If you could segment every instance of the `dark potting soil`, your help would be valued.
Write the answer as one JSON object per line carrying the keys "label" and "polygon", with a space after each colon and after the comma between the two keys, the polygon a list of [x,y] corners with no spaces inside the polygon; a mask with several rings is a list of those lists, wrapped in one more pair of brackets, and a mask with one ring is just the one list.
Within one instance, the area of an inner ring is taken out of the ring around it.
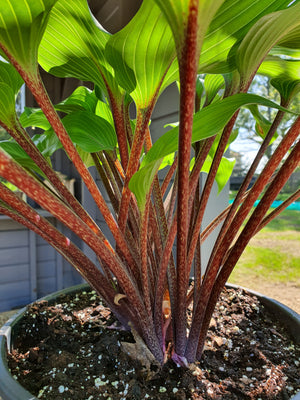
{"label": "dark potting soil", "polygon": [[14,377],[30,392],[40,399],[69,400],[84,399],[88,400],[101,399],[111,400],[130,399],[172,399],[176,400],[201,399],[290,399],[300,388],[300,348],[293,344],[282,327],[277,324],[255,297],[250,296],[242,290],[224,289],[212,319],[203,357],[200,362],[193,365],[188,370],[177,366],[170,360],[161,369],[154,365],[147,369],[139,361],[131,359],[123,349],[122,342],[134,342],[131,333],[110,328],[116,322],[109,310],[103,306],[95,292],[85,292],[71,296],[61,296],[55,305],[49,305],[44,301],[30,306],[21,324],[17,341],[12,352],[9,356],[9,366]]}

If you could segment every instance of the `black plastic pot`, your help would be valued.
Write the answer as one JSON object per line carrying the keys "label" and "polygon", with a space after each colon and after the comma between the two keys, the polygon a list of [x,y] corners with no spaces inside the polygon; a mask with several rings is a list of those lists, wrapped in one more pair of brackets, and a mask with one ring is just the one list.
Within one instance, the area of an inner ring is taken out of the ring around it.
{"label": "black plastic pot", "polygon": [[[13,377],[10,373],[7,363],[7,349],[9,349],[14,340],[14,336],[17,335],[18,328],[18,324],[27,308],[25,307],[17,312],[0,330],[0,399],[5,400],[38,400],[38,399],[21,386]],[[250,293],[258,297],[264,306],[277,317],[275,318],[284,325],[290,333],[296,343],[300,344],[300,315],[294,311],[277,301],[256,292],[246,289]],[[50,303],[55,301],[60,294],[68,294],[75,293],[79,291],[88,289],[88,285],[84,284],[68,288],[45,297],[40,300],[46,300]],[[291,400],[300,400],[300,391],[290,399]],[[228,287],[237,288],[240,286],[233,285],[228,285]]]}

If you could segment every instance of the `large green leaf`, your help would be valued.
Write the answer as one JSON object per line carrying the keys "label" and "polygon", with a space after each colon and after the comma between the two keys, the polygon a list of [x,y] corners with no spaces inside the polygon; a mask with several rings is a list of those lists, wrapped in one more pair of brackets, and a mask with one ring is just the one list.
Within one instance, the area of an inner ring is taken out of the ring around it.
{"label": "large green leaf", "polygon": [[7,127],[12,128],[14,125],[16,117],[15,106],[15,94],[12,88],[8,85],[6,83],[0,82],[0,121],[2,121]]}
{"label": "large green leaf", "polygon": [[[197,112],[194,118],[192,138],[192,143],[202,140],[220,133],[232,116],[240,107],[251,104],[257,104],[286,111],[283,107],[265,98],[252,94],[246,94],[242,93],[231,96],[217,102],[213,103]],[[156,141],[153,146],[143,159],[141,166],[132,179],[130,186],[130,190],[139,197],[139,203],[142,204],[146,197],[147,192],[143,192],[143,188],[151,188],[151,178],[153,177],[164,157],[178,150],[178,125],[167,132]],[[141,182],[144,180],[147,182],[142,185]]]}
{"label": "large green leaf", "polygon": [[[256,122],[255,126],[255,130],[258,135],[262,138],[264,139],[269,131],[271,126],[272,126],[272,123],[268,120],[260,113],[257,105],[249,105],[248,108]],[[275,132],[271,141],[270,140],[270,145],[278,136],[277,132]]]}
{"label": "large green leaf", "polygon": [[146,204],[146,196],[149,192],[151,188],[153,180],[157,171],[158,170],[163,159],[159,159],[161,160],[154,161],[148,164],[143,168],[140,169],[131,179],[129,183],[129,188],[135,195],[140,211],[143,212]]}
{"label": "large green leaf", "polygon": [[249,31],[239,46],[236,54],[237,56],[237,64],[241,77],[242,82],[247,83],[268,53],[276,44],[292,35],[294,40],[298,39],[298,43],[300,43],[300,15],[300,1],[298,3],[284,10],[278,11],[265,16],[258,21]]}
{"label": "large green leaf", "polygon": [[6,83],[6,84],[10,86],[15,94],[16,95],[19,91],[24,82],[20,75],[19,74],[10,63],[0,61],[0,82]]}
{"label": "large green leaf", "polygon": [[106,82],[115,95],[120,95],[119,90],[113,75],[113,70],[106,60],[104,54],[104,49],[107,41],[110,35],[99,28],[92,16],[85,0],[59,0],[53,9],[39,50],[39,61],[43,68],[50,73],[60,77],[74,77],[83,80],[92,81],[106,91]]}
{"label": "large green leaf", "polygon": [[[279,105],[258,95],[242,93],[243,94],[237,94],[214,103],[202,109],[196,113],[194,118],[192,140],[193,143],[215,135],[219,133],[237,110],[241,107],[250,104],[257,104],[287,111]],[[156,141],[143,160],[142,166],[176,151],[178,148],[178,126],[177,126],[167,132]]]}
{"label": "large green leaf", "polygon": [[95,92],[83,86],[78,86],[70,96],[58,104],[55,105],[55,109],[62,112],[66,113],[70,113],[75,111],[84,110],[95,112],[98,101]]}
{"label": "large green leaf", "polygon": [[[276,56],[268,56],[258,69],[258,73],[261,74],[266,75],[271,78],[277,78],[281,77],[285,79],[296,80],[300,80],[300,60],[292,59],[287,59]],[[300,48],[300,41],[299,46]]]}
{"label": "large green leaf", "polygon": [[[98,100],[94,92],[85,87],[81,86],[76,88],[72,94],[67,98],[54,106],[56,110],[68,114],[74,112],[82,111],[86,110],[91,112],[95,112],[97,106]],[[46,117],[40,108],[33,108],[25,107],[24,111],[20,117],[20,122],[24,128],[29,127],[37,127],[42,129],[47,130],[51,128],[50,124]]]}
{"label": "large green leaf", "polygon": [[[264,62],[261,65],[258,71],[258,73],[271,77],[271,84],[278,90],[281,95],[283,99],[287,100],[295,96],[300,90],[300,60],[292,59],[287,59],[276,56],[268,56]],[[283,49],[283,54],[285,54],[285,50]]]}
{"label": "large green leaf", "polygon": [[0,61],[0,121],[5,124],[9,128],[13,128],[15,121],[16,115],[15,108],[15,104],[16,96],[24,82],[20,76],[13,67],[10,63]]}
{"label": "large green leaf", "polygon": [[[219,167],[216,174],[215,180],[217,184],[218,188],[218,194],[221,192],[226,185],[232,173],[235,163],[235,159],[229,159],[225,157],[222,157]],[[213,159],[209,156],[208,156],[204,163],[204,164],[201,170],[202,172],[209,173],[212,163]]]}
{"label": "large green leaf", "polygon": [[103,150],[113,150],[116,146],[116,135],[113,127],[108,121],[88,111],[82,111],[70,114],[63,118],[63,123],[73,142],[87,152],[97,152]]}
{"label": "large green leaf", "polygon": [[225,83],[224,80],[223,76],[221,75],[216,74],[216,75],[207,74],[205,77],[204,81],[205,93],[206,93],[205,106],[210,104],[213,100],[221,88],[223,88]]}
{"label": "large green leaf", "polygon": [[62,148],[62,145],[57,136],[51,128],[50,130],[42,134],[37,134],[32,137],[32,140],[42,154],[50,161],[50,156],[56,151],[61,148]]}
{"label": "large green leaf", "polygon": [[[146,108],[153,100],[161,86],[166,73],[173,62],[175,55],[175,48],[170,28],[164,16],[157,5],[151,0],[144,0],[138,12],[128,25],[110,38],[106,46],[105,54],[110,63],[114,68],[118,83],[129,93],[136,103],[139,108]],[[176,64],[173,68],[177,71]]]}
{"label": "large green leaf", "polygon": [[51,126],[49,122],[43,112],[38,108],[33,108],[25,107],[24,111],[23,112],[20,117],[20,121],[21,125],[25,128],[30,127],[35,127],[40,128],[44,130],[47,130],[51,128]]}
{"label": "large green leaf", "polygon": [[17,162],[23,167],[36,172],[40,174],[41,176],[45,176],[42,172],[37,166],[33,160],[28,155],[15,141],[4,141],[0,142],[0,148],[1,148],[6,152]]}
{"label": "large green leaf", "polygon": [[48,20],[50,12],[57,0],[0,0],[0,47],[5,53],[9,53],[28,73],[35,73],[37,65],[37,56],[38,48]]}
{"label": "large green leaf", "polygon": [[[195,8],[197,1],[193,0],[183,0],[179,1],[175,0],[155,0],[165,15],[172,30],[177,49],[179,61],[183,55],[181,52],[182,47],[186,37],[188,21],[191,15],[195,12]],[[205,35],[205,34],[210,23],[217,11],[225,0],[207,0],[198,2],[198,44],[200,49]]]}
{"label": "large green leaf", "polygon": [[236,45],[241,41],[253,24],[266,14],[285,8],[291,2],[288,0],[258,0],[260,1],[246,0],[241,1],[233,0],[226,0],[219,9],[210,25],[204,40],[200,57],[199,73],[226,73],[231,71],[236,68],[234,56]]}

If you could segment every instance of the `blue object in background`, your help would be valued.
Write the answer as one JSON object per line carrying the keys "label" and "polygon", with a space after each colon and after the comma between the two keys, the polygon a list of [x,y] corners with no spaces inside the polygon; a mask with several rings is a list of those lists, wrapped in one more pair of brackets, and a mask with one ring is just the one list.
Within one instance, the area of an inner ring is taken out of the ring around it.
{"label": "blue object in background", "polygon": [[[300,202],[293,202],[285,209],[289,210],[293,210],[300,211]],[[272,203],[271,208],[276,208],[282,204],[282,201],[276,200]],[[255,207],[258,205],[260,200],[256,200],[258,201],[255,201],[254,206]],[[233,202],[233,200],[229,200],[229,204],[232,204]]]}

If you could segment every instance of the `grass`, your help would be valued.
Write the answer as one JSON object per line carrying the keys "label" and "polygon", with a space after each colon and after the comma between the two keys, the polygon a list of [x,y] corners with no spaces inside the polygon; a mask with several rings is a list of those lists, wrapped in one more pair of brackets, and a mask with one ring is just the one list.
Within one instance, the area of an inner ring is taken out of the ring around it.
{"label": "grass", "polygon": [[288,231],[292,230],[300,232],[300,212],[295,210],[285,210],[283,213],[276,218],[271,221],[262,231],[268,232],[279,231]]}
{"label": "grass", "polygon": [[237,264],[229,280],[232,283],[239,284],[248,280],[258,279],[276,283],[277,282],[285,283],[292,282],[300,287],[300,211],[286,210],[253,238]]}
{"label": "grass", "polygon": [[278,250],[251,246],[250,245],[243,255],[231,276],[230,282],[237,283],[243,279],[245,274],[249,277],[255,277],[273,281],[274,282],[280,282],[284,283],[291,282],[296,282],[299,280],[300,272],[300,257],[295,257],[288,254],[285,254]]}

